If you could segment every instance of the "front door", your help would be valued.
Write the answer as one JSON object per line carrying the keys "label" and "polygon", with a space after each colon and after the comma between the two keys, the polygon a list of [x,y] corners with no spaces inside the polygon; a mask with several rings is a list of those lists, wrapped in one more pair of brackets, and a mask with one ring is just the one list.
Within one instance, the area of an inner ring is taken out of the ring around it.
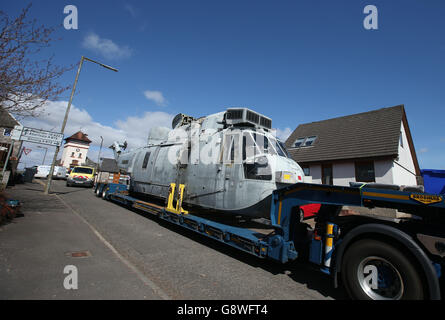
{"label": "front door", "polygon": [[322,167],[322,184],[329,185],[333,185],[333,175],[332,164],[323,164]]}

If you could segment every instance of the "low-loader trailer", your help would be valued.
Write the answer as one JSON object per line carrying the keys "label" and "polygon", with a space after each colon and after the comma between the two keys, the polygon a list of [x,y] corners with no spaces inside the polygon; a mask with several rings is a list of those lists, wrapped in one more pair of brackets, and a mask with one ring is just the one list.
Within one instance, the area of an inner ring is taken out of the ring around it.
{"label": "low-loader trailer", "polygon": [[[138,199],[130,195],[126,184],[112,183],[97,183],[94,189],[97,195],[109,200],[156,216],[161,219],[261,258],[270,259],[283,263],[287,263],[297,259],[311,264],[321,271],[332,276],[334,286],[344,285],[351,298],[379,300],[418,299],[440,300],[444,281],[443,271],[445,264],[445,203],[444,196],[418,192],[395,190],[374,184],[364,184],[358,187],[351,187],[298,183],[274,191],[271,204],[269,231],[265,233],[208,218],[212,215],[203,216],[198,213],[184,210],[182,203],[185,186],[171,183],[168,196],[165,206]],[[396,219],[372,215],[340,215],[343,207],[389,208],[410,214],[409,218]],[[301,207],[312,203],[320,203],[321,207],[315,218],[315,225],[311,227],[304,218]]]}

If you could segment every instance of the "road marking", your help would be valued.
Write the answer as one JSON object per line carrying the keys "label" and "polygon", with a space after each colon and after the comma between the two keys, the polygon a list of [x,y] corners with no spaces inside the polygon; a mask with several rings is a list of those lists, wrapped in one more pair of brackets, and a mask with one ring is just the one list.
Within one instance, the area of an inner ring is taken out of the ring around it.
{"label": "road marking", "polygon": [[119,259],[139,277],[141,281],[152,289],[161,299],[166,300],[172,300],[172,298],[147,277],[135,266],[129,261],[122,256],[96,229],[73,208],[64,200],[60,196],[56,194],[55,196],[68,208],[86,224],[93,232],[97,236],[101,242],[105,244]]}

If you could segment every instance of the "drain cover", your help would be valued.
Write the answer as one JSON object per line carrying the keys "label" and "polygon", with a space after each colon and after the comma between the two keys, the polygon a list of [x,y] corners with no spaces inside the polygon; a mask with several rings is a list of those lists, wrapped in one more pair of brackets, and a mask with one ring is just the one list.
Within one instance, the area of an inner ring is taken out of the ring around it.
{"label": "drain cover", "polygon": [[69,257],[78,258],[83,258],[91,256],[91,253],[88,251],[77,251],[75,252],[67,252],[65,255]]}

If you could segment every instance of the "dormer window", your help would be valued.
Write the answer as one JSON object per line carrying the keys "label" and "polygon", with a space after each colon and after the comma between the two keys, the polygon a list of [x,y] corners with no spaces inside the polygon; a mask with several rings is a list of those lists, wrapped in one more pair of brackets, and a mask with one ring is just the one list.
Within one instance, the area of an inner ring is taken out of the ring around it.
{"label": "dormer window", "polygon": [[297,148],[301,146],[305,140],[305,138],[298,138],[295,142],[293,147]]}
{"label": "dormer window", "polygon": [[309,146],[313,145],[313,144],[315,141],[317,137],[315,136],[309,136],[311,137],[307,137],[302,146]]}
{"label": "dormer window", "polygon": [[317,136],[310,136],[308,137],[298,138],[294,143],[293,147],[295,148],[306,147],[312,146],[317,138]]}

